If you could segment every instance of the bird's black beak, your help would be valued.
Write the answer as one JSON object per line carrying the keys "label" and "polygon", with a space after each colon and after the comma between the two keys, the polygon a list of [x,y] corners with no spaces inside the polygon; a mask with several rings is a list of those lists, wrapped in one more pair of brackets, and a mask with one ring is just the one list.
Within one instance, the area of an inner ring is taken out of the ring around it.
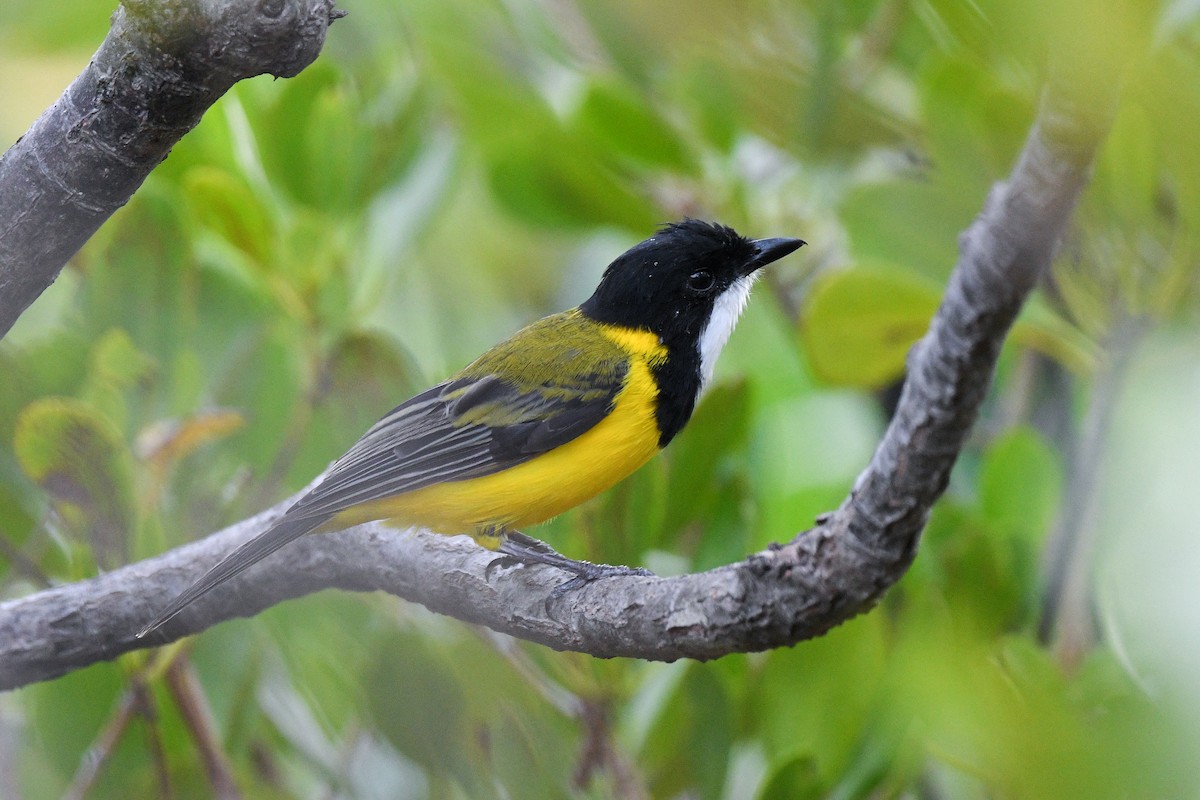
{"label": "bird's black beak", "polygon": [[803,240],[792,238],[770,238],[751,241],[757,251],[745,266],[745,273],[750,274],[760,268],[778,260],[793,252],[807,243]]}

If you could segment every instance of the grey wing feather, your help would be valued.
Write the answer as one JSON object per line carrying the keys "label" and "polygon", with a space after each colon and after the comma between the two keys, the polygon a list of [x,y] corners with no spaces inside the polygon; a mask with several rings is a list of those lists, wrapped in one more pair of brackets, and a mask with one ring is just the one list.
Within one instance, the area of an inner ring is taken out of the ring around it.
{"label": "grey wing feather", "polygon": [[594,386],[574,397],[560,389],[553,400],[538,391],[521,391],[493,375],[476,378],[462,378],[440,384],[402,404],[379,421],[335,463],[323,481],[289,510],[288,516],[328,516],[356,505],[439,483],[484,476],[521,463],[579,436],[607,415],[621,386],[620,376],[601,392]]}

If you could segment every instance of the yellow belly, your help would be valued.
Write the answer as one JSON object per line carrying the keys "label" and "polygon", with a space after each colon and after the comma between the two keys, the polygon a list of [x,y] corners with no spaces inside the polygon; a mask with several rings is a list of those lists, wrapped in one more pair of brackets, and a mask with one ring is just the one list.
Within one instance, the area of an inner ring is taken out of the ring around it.
{"label": "yellow belly", "polygon": [[446,534],[477,533],[489,527],[516,528],[543,522],[608,489],[647,462],[658,451],[659,433],[654,413],[657,388],[646,360],[666,355],[651,333],[605,332],[636,353],[612,413],[576,439],[512,468],[488,476],[439,484],[360,505],[337,514],[323,529],[341,528],[371,520],[385,519],[401,525],[417,525]]}

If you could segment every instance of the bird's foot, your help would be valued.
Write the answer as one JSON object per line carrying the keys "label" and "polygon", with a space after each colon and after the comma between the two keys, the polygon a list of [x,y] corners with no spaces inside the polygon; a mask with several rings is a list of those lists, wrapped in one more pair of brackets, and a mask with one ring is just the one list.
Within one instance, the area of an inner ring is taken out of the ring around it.
{"label": "bird's foot", "polygon": [[553,595],[558,596],[598,579],[631,575],[652,576],[652,571],[637,567],[598,564],[571,559],[559,553],[543,542],[516,531],[506,533],[497,551],[502,554],[487,566],[488,578],[492,569],[517,564],[544,564],[558,568],[575,576],[554,588]]}

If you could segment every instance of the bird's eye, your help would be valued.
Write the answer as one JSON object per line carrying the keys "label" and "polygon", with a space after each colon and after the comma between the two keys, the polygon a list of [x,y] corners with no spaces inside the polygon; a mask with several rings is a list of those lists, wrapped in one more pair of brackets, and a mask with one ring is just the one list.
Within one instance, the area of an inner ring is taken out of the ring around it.
{"label": "bird's eye", "polygon": [[715,279],[710,271],[704,270],[699,270],[691,274],[688,279],[687,286],[690,291],[699,294],[704,294],[711,290],[715,284]]}

